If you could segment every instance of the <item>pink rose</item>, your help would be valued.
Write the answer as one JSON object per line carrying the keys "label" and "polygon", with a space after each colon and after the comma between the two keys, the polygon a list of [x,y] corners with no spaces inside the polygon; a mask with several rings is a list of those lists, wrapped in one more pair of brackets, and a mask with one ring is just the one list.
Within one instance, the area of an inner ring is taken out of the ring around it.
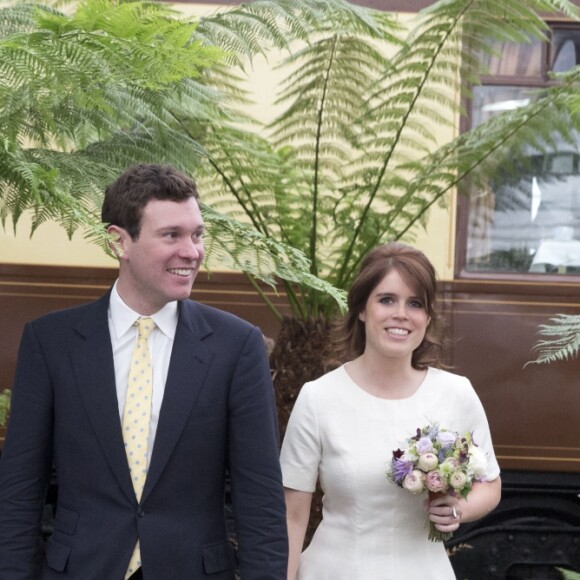
{"label": "pink rose", "polygon": [[436,468],[438,464],[438,460],[437,456],[433,453],[425,453],[420,456],[418,462],[418,467],[422,470],[427,472],[432,470]]}
{"label": "pink rose", "polygon": [[404,479],[402,484],[404,489],[414,494],[418,494],[422,492],[424,488],[424,476],[422,472],[418,470],[413,470],[410,474],[406,475]]}
{"label": "pink rose", "polygon": [[446,490],[447,486],[445,479],[439,471],[432,471],[427,473],[425,483],[427,489],[434,493],[443,492]]}
{"label": "pink rose", "polygon": [[459,490],[463,488],[467,481],[467,477],[465,473],[461,471],[455,471],[449,478],[449,483],[455,490]]}

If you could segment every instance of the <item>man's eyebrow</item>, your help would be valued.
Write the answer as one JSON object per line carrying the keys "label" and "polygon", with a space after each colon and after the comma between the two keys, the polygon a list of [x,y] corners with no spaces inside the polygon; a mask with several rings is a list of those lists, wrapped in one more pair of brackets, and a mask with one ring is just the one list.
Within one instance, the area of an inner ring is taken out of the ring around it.
{"label": "man's eyebrow", "polygon": [[[169,231],[173,230],[180,231],[187,229],[183,226],[179,225],[163,225],[165,226],[161,226],[155,231]],[[195,227],[193,231],[196,231],[205,230],[206,228],[205,224],[200,224],[199,226]]]}

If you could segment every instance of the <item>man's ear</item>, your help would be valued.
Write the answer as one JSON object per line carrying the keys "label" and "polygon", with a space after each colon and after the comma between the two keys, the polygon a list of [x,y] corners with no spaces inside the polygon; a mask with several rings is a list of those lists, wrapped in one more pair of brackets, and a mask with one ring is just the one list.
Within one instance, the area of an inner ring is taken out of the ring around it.
{"label": "man's ear", "polygon": [[111,236],[111,240],[109,242],[109,247],[111,251],[118,259],[122,258],[125,252],[126,248],[128,235],[125,229],[114,225],[110,225],[107,229],[107,233]]}

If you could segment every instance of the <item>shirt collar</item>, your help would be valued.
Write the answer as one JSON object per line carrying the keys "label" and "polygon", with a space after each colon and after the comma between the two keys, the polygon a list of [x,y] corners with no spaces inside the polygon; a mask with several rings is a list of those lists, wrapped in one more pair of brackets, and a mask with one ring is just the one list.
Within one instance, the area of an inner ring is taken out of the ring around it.
{"label": "shirt collar", "polygon": [[[119,339],[127,333],[141,315],[132,309],[123,301],[118,292],[117,287],[118,279],[115,283],[111,292],[109,306],[109,313],[116,337]],[[154,321],[157,327],[169,338],[173,340],[175,336],[178,319],[178,305],[177,301],[173,301],[166,304],[162,309],[150,316]]]}

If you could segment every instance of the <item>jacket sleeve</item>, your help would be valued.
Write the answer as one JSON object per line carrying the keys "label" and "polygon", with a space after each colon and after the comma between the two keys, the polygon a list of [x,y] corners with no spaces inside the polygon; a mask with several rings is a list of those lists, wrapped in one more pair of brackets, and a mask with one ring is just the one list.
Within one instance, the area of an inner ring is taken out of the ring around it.
{"label": "jacket sleeve", "polygon": [[288,549],[285,506],[279,459],[279,436],[274,393],[267,357],[261,332],[255,327],[247,339],[236,366],[229,395],[229,468],[231,479],[233,508],[239,545],[240,567],[241,577],[245,580],[286,580]]}
{"label": "jacket sleeve", "polygon": [[10,418],[4,447],[0,460],[0,579],[28,580],[33,577],[39,542],[41,518],[52,465],[52,431],[53,411],[51,383],[41,348],[31,323],[25,327],[20,346],[12,394]]}

